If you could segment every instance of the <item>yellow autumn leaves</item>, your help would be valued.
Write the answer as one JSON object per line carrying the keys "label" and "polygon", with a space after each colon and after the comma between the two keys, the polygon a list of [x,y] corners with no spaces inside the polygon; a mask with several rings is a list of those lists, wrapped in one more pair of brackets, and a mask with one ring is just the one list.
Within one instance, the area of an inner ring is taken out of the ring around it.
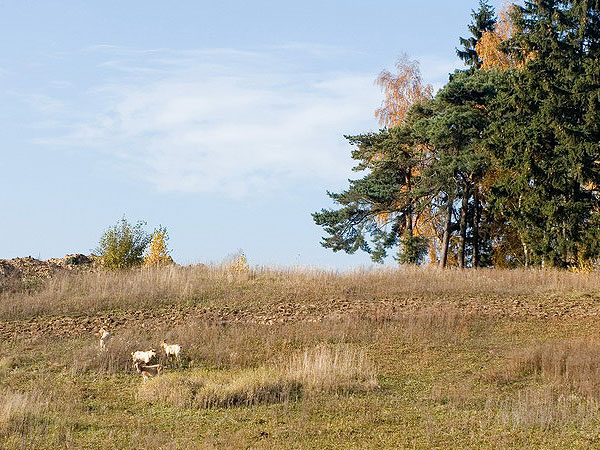
{"label": "yellow autumn leaves", "polygon": [[160,266],[173,263],[173,260],[169,254],[167,243],[169,238],[168,233],[165,227],[160,226],[159,228],[152,233],[152,237],[145,256],[144,257],[144,265],[149,266]]}

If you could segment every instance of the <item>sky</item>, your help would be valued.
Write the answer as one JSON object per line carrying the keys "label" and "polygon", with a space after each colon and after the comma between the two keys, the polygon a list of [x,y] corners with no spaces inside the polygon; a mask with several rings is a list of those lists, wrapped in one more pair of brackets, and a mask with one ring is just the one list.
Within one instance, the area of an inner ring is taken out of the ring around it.
{"label": "sky", "polygon": [[374,82],[381,69],[391,70],[402,53],[419,61],[424,81],[438,88],[444,85],[450,72],[464,67],[455,55],[459,36],[468,36],[467,27],[477,0],[302,1],[246,0],[112,1],[0,0],[0,203],[0,259],[30,256],[43,259],[74,253],[91,253],[104,230],[124,216],[132,223],[143,220],[149,232],[161,225],[167,227],[172,257],[180,264],[217,262],[243,249],[251,265],[300,266],[344,269],[370,265],[370,255],[335,253],[319,244],[325,233],[313,221],[310,213],[334,206],[325,191],[339,192],[360,175],[352,171],[351,148],[343,136],[379,130],[373,113],[384,97]]}

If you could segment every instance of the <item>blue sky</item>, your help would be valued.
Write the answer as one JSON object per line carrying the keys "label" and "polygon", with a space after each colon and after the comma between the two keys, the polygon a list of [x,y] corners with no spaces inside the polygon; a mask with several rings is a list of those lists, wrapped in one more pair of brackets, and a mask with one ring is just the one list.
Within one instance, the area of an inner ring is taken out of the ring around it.
{"label": "blue sky", "polygon": [[391,69],[402,52],[420,61],[424,80],[440,88],[451,71],[462,66],[453,53],[460,36],[465,36],[475,0],[431,1],[232,1],[100,1],[0,1],[0,143],[1,164],[0,193],[4,213],[0,218],[0,259],[29,255],[45,259],[74,252],[88,253],[96,246],[102,231],[125,215],[129,221],[146,220],[148,232],[159,225],[167,226],[173,258],[182,264],[217,261],[243,248],[252,264],[315,266],[341,269],[369,264],[369,255],[336,253],[319,246],[322,230],[313,223],[310,213],[332,205],[324,192],[342,190],[353,175],[350,148],[342,136],[378,129],[373,113],[383,98],[373,81],[382,69]]}

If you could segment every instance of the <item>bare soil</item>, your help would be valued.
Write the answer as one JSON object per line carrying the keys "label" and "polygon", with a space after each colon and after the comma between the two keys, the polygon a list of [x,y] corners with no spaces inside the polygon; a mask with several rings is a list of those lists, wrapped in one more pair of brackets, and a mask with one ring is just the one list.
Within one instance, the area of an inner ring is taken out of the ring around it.
{"label": "bare soil", "polygon": [[260,302],[245,308],[172,305],[144,310],[120,310],[93,314],[61,316],[45,316],[13,321],[0,321],[0,338],[4,339],[48,337],[71,337],[96,333],[103,326],[108,326],[112,329],[136,327],[142,329],[151,330],[182,325],[188,321],[203,322],[208,324],[249,323],[266,324],[296,322],[315,322],[337,318],[364,317],[381,321],[393,320],[405,313],[432,308],[451,308],[459,312],[498,319],[504,318],[513,319],[526,318],[556,320],[565,319],[587,321],[596,321],[600,316],[600,301],[593,296],[581,296],[574,298],[566,298],[558,296],[542,297],[532,297],[524,296],[477,298],[460,297],[435,300],[415,297],[366,301],[362,299],[354,299],[350,296],[346,299],[324,300],[318,303]]}

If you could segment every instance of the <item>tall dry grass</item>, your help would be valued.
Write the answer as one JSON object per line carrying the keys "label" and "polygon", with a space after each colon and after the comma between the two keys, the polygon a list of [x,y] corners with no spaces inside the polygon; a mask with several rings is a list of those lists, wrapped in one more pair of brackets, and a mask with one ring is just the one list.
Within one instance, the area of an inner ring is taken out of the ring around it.
{"label": "tall dry grass", "polygon": [[0,393],[0,434],[5,435],[13,433],[25,436],[37,433],[40,427],[44,427],[47,422],[45,415],[49,408],[49,401],[43,399],[40,393],[23,393],[10,390],[6,390]]}
{"label": "tall dry grass", "polygon": [[72,427],[57,419],[53,413],[57,408],[47,396],[39,390],[31,392],[21,392],[5,388],[0,391],[0,448],[13,448],[17,449],[38,448],[56,448],[66,445],[69,440]]}
{"label": "tall dry grass", "polygon": [[237,274],[219,267],[193,266],[188,267],[171,266],[162,268],[147,268],[119,271],[62,274],[46,281],[34,293],[29,290],[14,292],[9,290],[0,293],[0,320],[9,320],[44,314],[66,314],[89,313],[118,308],[140,309],[172,304],[189,305],[225,306],[247,308],[251,305],[266,305],[285,302],[312,304],[336,301],[348,302],[382,300],[394,298],[429,298],[433,300],[450,297],[507,296],[590,293],[595,295],[600,292],[600,277],[593,273],[576,273],[554,270],[500,270],[494,269],[466,270],[441,270],[434,268],[405,267],[394,269],[370,269],[340,272],[311,269],[253,269],[246,273]]}
{"label": "tall dry grass", "polygon": [[[295,322],[276,324],[237,323],[221,325],[210,324],[200,319],[192,319],[180,325],[168,326],[158,329],[141,330],[135,325],[112,330],[113,335],[104,350],[100,350],[97,337],[69,353],[70,358],[62,358],[74,374],[89,372],[106,373],[131,372],[131,351],[157,349],[158,361],[169,368],[204,367],[219,369],[257,368],[269,364],[308,348],[319,348],[323,345],[337,347],[347,345],[366,347],[401,341],[414,345],[433,344],[460,344],[482,321],[478,316],[449,307],[440,307],[397,313],[391,312],[385,316],[364,314],[350,315],[342,319],[328,319],[317,322]],[[179,362],[167,359],[159,347],[163,339],[182,345],[182,358]],[[346,355],[341,361],[352,361],[351,355]],[[360,366],[360,360],[352,362]],[[0,374],[2,369],[2,364],[0,359]]]}
{"label": "tall dry grass", "polygon": [[223,408],[295,401],[302,397],[325,393],[343,394],[369,391],[378,388],[375,367],[362,350],[347,347],[335,348],[327,346],[319,346],[293,355],[281,364],[226,372],[202,369],[187,373],[171,373],[151,380],[141,385],[138,391],[138,400],[145,402],[159,401],[175,407],[183,408]]}
{"label": "tall dry grass", "polygon": [[375,390],[378,386],[375,367],[363,350],[346,346],[336,347],[321,345],[314,348],[307,349],[290,357],[281,369],[288,379],[292,380],[301,385],[305,393],[328,392],[342,393]]}
{"label": "tall dry grass", "polygon": [[491,371],[488,375],[488,379],[502,383],[512,383],[528,377],[540,378],[545,383],[573,390],[579,395],[600,400],[600,341],[588,339],[578,339],[565,342],[561,341],[538,344],[515,352],[508,356],[507,363],[502,368]]}
{"label": "tall dry grass", "polygon": [[591,425],[595,427],[600,419],[600,405],[597,400],[585,397],[548,386],[525,389],[518,392],[515,398],[488,401],[486,407],[491,411],[495,411],[494,420],[506,426],[517,428],[538,427],[546,430],[566,425],[574,425],[578,427],[583,427]]}
{"label": "tall dry grass", "polygon": [[486,410],[496,412],[493,419],[505,425],[518,428],[533,427],[548,429],[569,425],[575,425],[579,427],[596,425],[600,419],[600,341],[580,338],[567,341],[558,341],[536,344],[513,352],[507,356],[503,366],[489,370],[484,376],[484,380],[499,384],[505,392],[516,391],[515,394],[501,399],[496,396],[489,398],[486,404]]}

